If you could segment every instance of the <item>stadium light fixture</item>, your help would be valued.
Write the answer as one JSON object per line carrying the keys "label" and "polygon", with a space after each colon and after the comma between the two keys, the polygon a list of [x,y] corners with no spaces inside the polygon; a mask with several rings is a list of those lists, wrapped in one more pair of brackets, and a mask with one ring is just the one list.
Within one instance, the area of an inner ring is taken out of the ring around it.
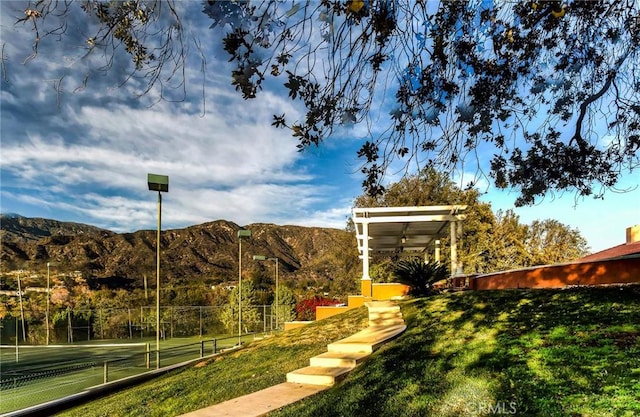
{"label": "stadium light fixture", "polygon": [[169,186],[169,180],[168,176],[148,173],[148,187],[150,191],[158,191],[158,209],[157,226],[156,261],[156,344],[156,368],[160,369],[160,243],[161,221],[161,213],[162,199],[161,192],[168,192]]}

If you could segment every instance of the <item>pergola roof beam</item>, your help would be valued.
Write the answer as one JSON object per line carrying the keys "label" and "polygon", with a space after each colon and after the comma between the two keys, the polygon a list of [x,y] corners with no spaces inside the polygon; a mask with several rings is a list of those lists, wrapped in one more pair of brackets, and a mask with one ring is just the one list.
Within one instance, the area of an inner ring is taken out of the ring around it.
{"label": "pergola roof beam", "polygon": [[463,220],[467,217],[462,214],[451,215],[449,214],[442,215],[442,214],[435,215],[434,213],[430,215],[423,215],[391,216],[384,216],[368,217],[356,218],[357,221],[361,223],[367,223],[371,224],[376,223],[399,223],[422,222],[447,222],[452,221]]}
{"label": "pergola roof beam", "polygon": [[353,208],[352,212],[356,215],[364,213],[369,213],[373,214],[380,213],[400,213],[419,212],[423,213],[428,212],[448,212],[454,214],[465,211],[467,207],[466,205],[442,205],[440,206],[417,206],[395,207],[383,207],[361,208]]}

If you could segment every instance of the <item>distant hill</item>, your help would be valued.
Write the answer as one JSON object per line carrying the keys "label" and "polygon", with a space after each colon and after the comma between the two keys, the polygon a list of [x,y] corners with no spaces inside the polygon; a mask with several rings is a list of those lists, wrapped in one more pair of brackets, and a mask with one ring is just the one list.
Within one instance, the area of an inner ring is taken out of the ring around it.
{"label": "distant hill", "polygon": [[73,235],[86,234],[90,235],[101,234],[113,234],[113,232],[93,226],[84,224],[69,222],[65,222],[42,218],[28,218],[12,212],[7,214],[0,214],[0,222],[1,226],[0,235],[4,239],[14,240],[22,238],[28,240],[37,240],[45,237],[59,235]]}
{"label": "distant hill", "polygon": [[[22,268],[35,269],[41,268],[51,261],[60,272],[78,270],[88,277],[93,277],[106,284],[110,282],[126,282],[129,286],[143,287],[143,276],[155,277],[156,232],[152,230],[143,230],[132,233],[117,233],[88,225],[38,218],[28,218],[17,215],[2,215],[0,236],[2,240],[0,255],[5,271]],[[352,233],[337,229],[294,226],[282,226],[258,223],[243,227],[252,231],[252,238],[243,242],[243,271],[263,271],[262,275],[273,276],[273,266],[269,263],[252,261],[253,254],[280,258],[280,278],[298,286],[326,286],[348,284],[342,281],[354,281],[359,271],[359,263],[355,237]],[[212,284],[237,280],[238,249],[237,232],[241,227],[233,222],[219,220],[181,229],[166,230],[161,233],[161,262],[163,279],[173,282],[206,282]]]}

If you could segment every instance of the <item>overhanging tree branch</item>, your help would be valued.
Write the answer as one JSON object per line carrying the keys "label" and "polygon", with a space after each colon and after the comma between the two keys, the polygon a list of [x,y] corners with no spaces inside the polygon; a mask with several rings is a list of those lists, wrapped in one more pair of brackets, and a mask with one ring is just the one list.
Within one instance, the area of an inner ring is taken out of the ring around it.
{"label": "overhanging tree branch", "polygon": [[[446,1],[427,3],[410,0],[375,0],[361,1],[327,0],[296,3],[263,0],[223,1],[202,1],[203,12],[230,57],[233,66],[231,83],[246,99],[259,97],[269,76],[307,109],[302,120],[289,121],[281,111],[274,110],[274,125],[290,129],[301,150],[321,143],[324,138],[337,132],[336,126],[364,123],[368,130],[359,154],[363,161],[364,187],[371,193],[382,192],[386,170],[430,163],[445,171],[468,169],[469,155],[495,155],[488,174],[498,187],[511,187],[521,192],[517,202],[532,204],[537,197],[556,190],[574,190],[580,195],[590,195],[595,184],[610,188],[623,170],[639,166],[638,136],[640,111],[640,68],[628,58],[640,55],[639,5],[632,1],[607,0],[595,1],[468,2]],[[94,32],[103,42],[108,70],[116,54],[126,54],[132,61],[131,78],[148,83],[140,91],[144,95],[159,87],[161,100],[173,100],[163,89],[169,85],[188,95],[185,70],[188,63],[181,20],[194,10],[170,0],[134,0],[123,2],[92,0],[82,3],[39,0],[30,9],[39,13],[17,17],[17,22],[33,22],[36,54],[42,35],[68,36],[66,22],[77,4],[83,4]],[[609,136],[615,128],[616,143],[598,142],[598,137]],[[474,157],[479,173],[487,157]],[[607,111],[609,100],[615,101],[616,112]],[[199,63],[203,54],[196,49]],[[611,93],[613,83],[620,86]]]}
{"label": "overhanging tree branch", "polygon": [[630,54],[631,50],[627,49],[625,53],[620,58],[616,63],[614,68],[610,70],[604,84],[598,92],[589,96],[581,103],[579,108],[580,110],[576,123],[575,132],[571,140],[576,142],[582,152],[587,153],[587,143],[582,136],[582,128],[584,120],[590,105],[594,103],[604,96],[611,86],[618,73],[621,66]]}

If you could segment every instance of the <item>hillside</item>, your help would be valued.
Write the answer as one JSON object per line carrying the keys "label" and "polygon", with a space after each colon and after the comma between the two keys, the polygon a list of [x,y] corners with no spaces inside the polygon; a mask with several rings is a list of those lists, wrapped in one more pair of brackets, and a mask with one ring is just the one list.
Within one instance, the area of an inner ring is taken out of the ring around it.
{"label": "hillside", "polygon": [[[45,219],[33,219],[12,215],[2,217],[2,248],[0,256],[6,269],[43,269],[49,261],[61,272],[78,270],[88,277],[95,277],[103,286],[112,283],[124,283],[134,287],[143,287],[143,276],[155,277],[156,231],[143,230],[132,233],[116,233],[91,226]],[[272,224],[252,224],[244,227],[252,231],[252,238],[243,242],[243,269],[261,271],[271,277],[272,265],[250,261],[255,254],[279,257],[281,278],[302,284],[324,286],[336,281],[351,280],[357,271],[358,263],[355,235],[342,230],[295,226],[279,226]],[[172,283],[189,282],[203,282],[214,284],[237,279],[238,245],[236,234],[240,226],[229,221],[219,220],[186,228],[161,231],[161,242],[163,278]]]}
{"label": "hillside", "polygon": [[[401,308],[409,329],[397,339],[385,345],[349,374],[348,378],[327,391],[270,414],[274,416],[483,416],[496,414],[530,416],[640,416],[640,286],[598,288],[577,288],[562,290],[514,290],[453,293],[402,302]],[[71,410],[63,415],[88,417],[101,415],[148,416],[178,415],[283,382],[287,372],[307,363],[308,358],[324,350],[327,343],[344,337],[345,329],[355,334],[359,322],[366,318],[366,310],[358,309],[252,344],[247,348]]]}
{"label": "hillside", "polygon": [[17,214],[0,214],[0,219],[1,227],[0,236],[11,241],[23,239],[33,241],[45,237],[67,235],[89,235],[93,236],[102,235],[111,235],[113,232],[93,226],[71,222],[64,222],[50,219],[40,218],[29,218],[21,216]]}

